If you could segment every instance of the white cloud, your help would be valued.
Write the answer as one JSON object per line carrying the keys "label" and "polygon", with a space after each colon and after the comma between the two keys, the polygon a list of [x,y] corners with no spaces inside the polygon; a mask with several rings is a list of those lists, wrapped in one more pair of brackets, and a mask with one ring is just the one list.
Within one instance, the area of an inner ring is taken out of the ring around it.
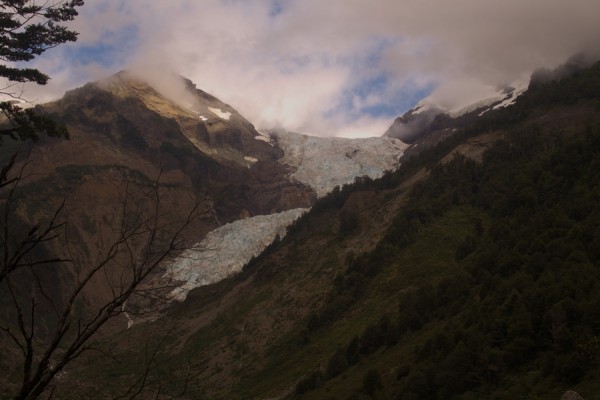
{"label": "white cloud", "polygon": [[[77,46],[107,45],[113,47],[114,58],[97,65],[72,58],[67,52],[78,47],[60,47],[49,52],[38,64],[52,75],[53,83],[46,90],[54,96],[61,90],[130,65],[164,71],[171,69],[191,79],[200,87],[230,104],[257,125],[279,124],[289,129],[325,135],[346,134],[381,135],[396,115],[360,114],[366,107],[398,101],[400,90],[409,90],[407,97],[420,88],[436,84],[432,97],[451,109],[484,95],[499,85],[527,79],[533,70],[541,66],[553,67],[565,61],[567,57],[581,50],[597,50],[600,36],[600,3],[596,0],[503,0],[427,0],[293,0],[277,2],[282,8],[276,16],[272,15],[274,2],[263,0],[167,0],[130,0],[123,2],[108,0],[87,0],[73,26],[81,33]],[[375,76],[387,76],[390,81],[365,93],[357,91]],[[397,114],[404,112],[407,105],[399,104]],[[46,93],[35,90],[36,98]]]}

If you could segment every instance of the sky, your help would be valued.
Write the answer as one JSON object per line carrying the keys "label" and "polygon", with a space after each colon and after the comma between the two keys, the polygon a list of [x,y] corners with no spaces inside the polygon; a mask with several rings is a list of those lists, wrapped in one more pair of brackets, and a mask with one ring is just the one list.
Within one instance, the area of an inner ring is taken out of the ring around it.
{"label": "sky", "polygon": [[168,70],[191,79],[196,85],[234,107],[258,128],[266,129],[276,127],[319,136],[365,137],[382,135],[395,119],[424,98],[442,108],[457,109],[490,96],[501,87],[527,82],[532,72],[539,67],[556,67],[578,52],[600,53],[600,0],[213,0],[87,0],[70,26],[79,33],[78,41],[49,50],[30,64],[51,76],[51,82],[45,87],[27,86],[24,95],[27,99],[42,101],[60,97],[67,90],[127,68],[161,81],[163,87],[170,86]]}

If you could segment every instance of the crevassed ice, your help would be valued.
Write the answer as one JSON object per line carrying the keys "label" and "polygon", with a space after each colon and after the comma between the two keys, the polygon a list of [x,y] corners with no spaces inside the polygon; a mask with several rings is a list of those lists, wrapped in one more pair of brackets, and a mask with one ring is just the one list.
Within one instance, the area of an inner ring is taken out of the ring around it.
{"label": "crevassed ice", "polygon": [[241,271],[243,267],[254,257],[260,254],[277,236],[282,237],[286,234],[287,227],[309,209],[295,209],[269,215],[255,216],[224,225],[210,232],[203,241],[197,244],[194,250],[186,251],[171,264],[167,268],[166,277],[184,283],[170,293],[173,300],[184,301],[189,291],[197,287],[212,284]]}
{"label": "crevassed ice", "polygon": [[332,191],[335,187],[354,182],[355,178],[366,176],[373,178],[379,178],[387,171],[393,170],[398,167],[400,157],[408,146],[400,140],[386,137],[379,137],[356,139],[351,139],[332,137],[327,138],[308,136],[295,133],[284,132],[277,134],[279,143],[285,154],[281,161],[294,169],[293,178],[312,187],[320,198]]}

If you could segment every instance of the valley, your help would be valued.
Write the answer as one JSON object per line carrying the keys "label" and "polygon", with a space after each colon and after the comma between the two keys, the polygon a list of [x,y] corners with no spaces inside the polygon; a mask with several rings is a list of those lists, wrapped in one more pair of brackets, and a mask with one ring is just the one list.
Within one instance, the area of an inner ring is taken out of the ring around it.
{"label": "valley", "polygon": [[[570,76],[535,85],[459,115],[437,114],[413,126],[414,111],[395,121],[388,133],[419,125],[406,144],[390,135],[366,139],[316,138],[281,130],[261,133],[236,110],[181,78],[186,98],[172,99],[126,71],[67,93],[64,98],[39,108],[68,127],[71,139],[41,138],[16,165],[25,168],[18,189],[4,194],[3,200],[19,204],[8,222],[24,228],[48,220],[65,200],[60,218],[68,242],[45,240],[36,257],[57,253],[69,261],[53,260],[51,269],[30,268],[4,288],[4,309],[29,291],[51,303],[31,312],[43,332],[32,346],[44,346],[61,322],[58,310],[89,267],[107,254],[110,268],[85,285],[68,313],[70,323],[85,327],[94,311],[115,294],[141,262],[156,261],[130,298],[111,311],[114,318],[90,337],[90,347],[67,363],[55,378],[54,396],[61,399],[113,398],[127,392],[141,398],[280,399],[486,399],[523,398],[556,399],[572,388],[590,400],[598,390],[600,283],[597,223],[599,219],[600,63]],[[0,366],[9,372],[1,383],[8,388],[17,387],[21,372],[4,357]],[[19,325],[18,321],[3,331],[2,342],[11,358],[20,356],[8,333]],[[155,249],[153,236],[182,239],[166,250]],[[16,142],[2,147],[6,157]],[[110,243],[123,245],[112,255]]]}

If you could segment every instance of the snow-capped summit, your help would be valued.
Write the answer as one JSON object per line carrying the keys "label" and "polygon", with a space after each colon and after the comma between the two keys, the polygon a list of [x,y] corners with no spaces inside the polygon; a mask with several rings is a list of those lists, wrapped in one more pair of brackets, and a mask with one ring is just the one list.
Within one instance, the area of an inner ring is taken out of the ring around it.
{"label": "snow-capped summit", "polygon": [[459,119],[475,117],[480,117],[489,111],[510,106],[527,90],[527,84],[521,82],[499,89],[493,94],[481,100],[467,104],[459,104],[451,108],[440,105],[431,98],[426,98],[422,100],[402,116],[397,118],[383,136],[397,138],[407,143],[414,143],[420,138],[436,130],[454,129]]}
{"label": "snow-capped summit", "polygon": [[522,83],[518,83],[513,86],[509,86],[498,90],[495,95],[469,105],[465,107],[455,109],[447,111],[448,115],[454,118],[477,111],[479,116],[483,115],[486,111],[507,107],[513,104],[519,96],[527,90],[527,84]]}

